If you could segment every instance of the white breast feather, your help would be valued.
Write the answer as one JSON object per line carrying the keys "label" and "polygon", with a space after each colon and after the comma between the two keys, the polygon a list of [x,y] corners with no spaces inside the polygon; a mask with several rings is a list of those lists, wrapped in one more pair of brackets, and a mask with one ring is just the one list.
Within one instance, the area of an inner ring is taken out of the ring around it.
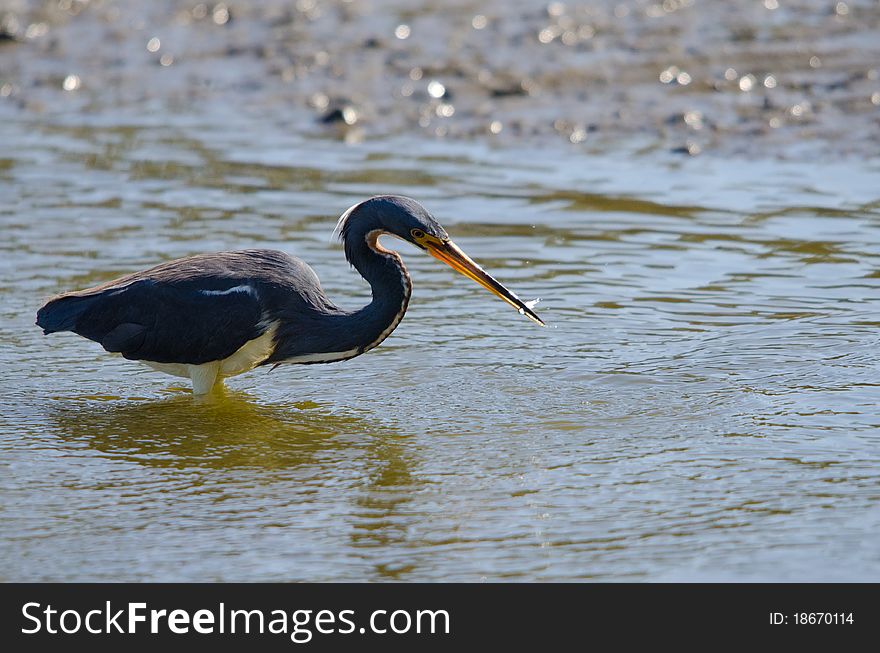
{"label": "white breast feather", "polygon": [[214,382],[215,377],[221,380],[225,377],[230,377],[249,371],[265,360],[272,354],[274,347],[274,335],[278,325],[277,322],[270,325],[268,329],[260,336],[247,342],[229,357],[218,361],[214,361],[198,365],[181,363],[162,363],[144,360],[143,363],[156,370],[170,375],[192,379],[195,393],[202,394],[209,391]]}

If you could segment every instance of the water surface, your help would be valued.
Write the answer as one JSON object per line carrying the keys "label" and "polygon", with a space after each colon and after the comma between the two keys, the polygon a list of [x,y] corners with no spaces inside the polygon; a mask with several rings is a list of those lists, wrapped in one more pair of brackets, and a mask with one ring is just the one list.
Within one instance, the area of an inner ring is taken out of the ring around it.
{"label": "water surface", "polygon": [[[564,152],[554,148],[512,149],[392,138],[353,145],[293,136],[280,125],[222,111],[216,115],[102,119],[13,117],[1,124],[0,185],[3,189],[0,306],[0,578],[7,580],[880,580],[880,412],[877,408],[880,310],[880,164],[842,160],[829,165]],[[229,381],[226,396],[196,400],[174,379],[105,353],[96,344],[66,333],[45,339],[33,324],[35,309],[52,293],[89,285],[178,256],[227,248],[273,247],[297,254],[314,266],[330,296],[349,307],[368,302],[368,290],[329,237],[338,214],[358,200],[379,192],[401,192],[423,201],[464,249],[524,298],[542,297],[538,312],[552,327],[540,329],[474,284],[401,243],[416,289],[405,321],[380,348],[344,364],[261,369]]]}

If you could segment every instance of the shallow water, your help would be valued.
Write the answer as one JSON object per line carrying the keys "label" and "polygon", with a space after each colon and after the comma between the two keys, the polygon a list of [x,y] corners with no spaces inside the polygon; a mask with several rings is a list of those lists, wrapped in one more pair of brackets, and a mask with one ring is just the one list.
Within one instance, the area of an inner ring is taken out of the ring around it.
{"label": "shallow water", "polygon": [[[160,120],[10,117],[1,124],[0,186],[4,187],[0,342],[0,578],[7,580],[529,580],[880,579],[880,504],[878,378],[880,165],[875,161],[817,165],[711,159],[678,161],[649,156],[607,155],[393,139],[354,145],[300,138],[244,115],[165,116]],[[35,308],[52,293],[88,285],[174,257],[225,248],[278,247],[311,262],[331,297],[350,307],[367,302],[368,290],[328,238],[339,213],[357,200],[378,192],[400,192],[422,200],[464,249],[524,298],[542,297],[538,312],[552,327],[542,330],[467,280],[401,243],[416,288],[407,318],[381,348],[343,364],[262,369],[231,380],[226,397],[195,399],[175,380],[105,353],[96,344],[67,333],[45,338],[33,324]]]}

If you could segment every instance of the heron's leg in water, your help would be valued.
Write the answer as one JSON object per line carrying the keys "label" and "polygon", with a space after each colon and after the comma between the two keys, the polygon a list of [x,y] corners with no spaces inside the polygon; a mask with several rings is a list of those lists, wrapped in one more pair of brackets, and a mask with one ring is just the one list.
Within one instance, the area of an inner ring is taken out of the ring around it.
{"label": "heron's leg in water", "polygon": [[193,386],[193,394],[198,395],[208,394],[215,388],[222,388],[223,384],[223,379],[218,374],[220,362],[218,361],[197,365],[190,365],[190,375]]}

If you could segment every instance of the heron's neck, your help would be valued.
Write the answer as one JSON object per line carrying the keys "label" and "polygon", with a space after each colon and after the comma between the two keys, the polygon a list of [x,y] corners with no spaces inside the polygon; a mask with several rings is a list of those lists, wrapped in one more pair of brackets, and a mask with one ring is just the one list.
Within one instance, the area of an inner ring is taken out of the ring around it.
{"label": "heron's neck", "polygon": [[347,317],[351,324],[351,332],[358,335],[357,346],[364,347],[364,351],[376,346],[390,334],[402,319],[408,305],[412,289],[411,280],[400,256],[395,252],[387,250],[379,244],[378,239],[383,230],[375,229],[365,233],[362,238],[357,238],[351,246],[347,243],[346,254],[350,261],[361,275],[371,285],[372,297],[371,303]]}
{"label": "heron's neck", "polygon": [[345,245],[346,257],[371,286],[373,298],[369,304],[355,311],[341,310],[328,301],[326,310],[304,312],[298,309],[289,314],[280,313],[280,326],[275,340],[279,343],[267,362],[326,363],[352,358],[380,344],[397,326],[405,313],[411,293],[410,278],[399,255],[384,249],[376,242],[381,230],[362,229],[359,234],[347,234]]}

